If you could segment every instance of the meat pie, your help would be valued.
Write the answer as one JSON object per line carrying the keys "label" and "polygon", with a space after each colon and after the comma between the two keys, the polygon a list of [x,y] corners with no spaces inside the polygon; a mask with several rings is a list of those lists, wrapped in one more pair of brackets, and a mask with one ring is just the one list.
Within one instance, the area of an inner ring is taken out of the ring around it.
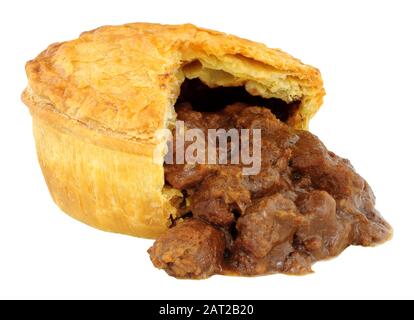
{"label": "meat pie", "polygon": [[[52,197],[58,206],[72,217],[99,229],[141,237],[157,239],[149,252],[153,265],[178,278],[205,278],[214,274],[253,275],[276,273],[302,274],[310,272],[313,262],[338,255],[349,245],[373,246],[390,238],[392,230],[375,209],[374,196],[367,182],[357,174],[349,162],[329,151],[317,137],[307,131],[309,121],[321,106],[325,92],[319,70],[277,49],[271,49],[262,44],[191,25],[164,25],[144,23],[134,23],[120,26],[106,26],[81,34],[78,39],[53,44],[25,65],[29,84],[21,96],[32,114],[34,135],[39,162]],[[188,132],[195,139],[201,134],[204,147],[195,148],[185,137]],[[212,136],[210,130],[224,132],[228,136]],[[211,147],[210,140],[220,140],[221,144]],[[184,152],[178,151],[180,144]]]}

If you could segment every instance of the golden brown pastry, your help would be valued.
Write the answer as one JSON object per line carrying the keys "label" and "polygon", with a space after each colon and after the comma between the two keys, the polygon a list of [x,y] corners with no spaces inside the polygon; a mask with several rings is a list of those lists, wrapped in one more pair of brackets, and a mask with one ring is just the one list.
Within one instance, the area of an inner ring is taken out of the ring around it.
{"label": "golden brown pastry", "polygon": [[[28,85],[22,96],[33,117],[33,127],[39,161],[53,199],[62,210],[81,221],[104,230],[151,238],[159,236],[168,226],[176,211],[170,200],[179,194],[178,190],[164,187],[164,171],[162,161],[166,151],[166,137],[157,133],[159,129],[172,126],[175,120],[174,106],[184,80],[197,78],[210,87],[223,86],[227,87],[244,86],[249,95],[276,98],[294,106],[285,122],[296,128],[306,129],[309,121],[321,105],[324,91],[319,71],[277,49],[270,49],[261,44],[218,32],[199,28],[192,25],[165,25],[136,23],[119,26],[108,26],[84,33],[76,40],[53,44],[26,65]],[[158,155],[154,162],[153,154]]]}

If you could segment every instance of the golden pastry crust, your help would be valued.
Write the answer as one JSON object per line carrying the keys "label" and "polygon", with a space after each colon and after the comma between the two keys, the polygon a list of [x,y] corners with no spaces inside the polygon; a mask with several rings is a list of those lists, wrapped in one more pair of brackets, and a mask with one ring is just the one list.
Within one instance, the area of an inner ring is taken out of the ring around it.
{"label": "golden pastry crust", "polygon": [[[277,49],[270,49],[261,44],[218,32],[199,28],[189,24],[177,26],[141,23],[119,26],[106,26],[84,33],[76,40],[54,44],[25,66],[29,84],[23,95],[23,100],[29,107],[33,117],[35,135],[39,160],[53,198],[63,210],[77,218],[101,229],[147,237],[155,237],[168,226],[168,216],[174,213],[168,200],[175,191],[164,191],[162,157],[166,150],[165,137],[158,135],[157,130],[167,127],[174,122],[174,104],[178,96],[181,84],[185,78],[199,78],[210,87],[244,85],[249,93],[266,97],[277,97],[287,102],[301,101],[299,108],[289,120],[289,124],[298,128],[307,128],[309,119],[314,115],[322,103],[324,91],[319,71]],[[154,163],[152,159],[155,150],[160,158]]]}

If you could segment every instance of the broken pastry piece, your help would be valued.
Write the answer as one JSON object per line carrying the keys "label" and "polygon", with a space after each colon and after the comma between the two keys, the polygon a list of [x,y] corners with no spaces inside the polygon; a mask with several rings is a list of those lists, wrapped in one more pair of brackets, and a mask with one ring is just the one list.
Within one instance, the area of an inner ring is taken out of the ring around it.
{"label": "broken pastry piece", "polygon": [[[216,273],[250,275],[276,272],[293,273],[307,273],[314,261],[337,255],[350,244],[372,245],[390,238],[391,229],[375,210],[373,195],[367,183],[356,174],[348,162],[327,151],[318,139],[306,131],[309,121],[321,106],[324,94],[322,79],[318,70],[277,49],[271,49],[261,44],[222,33],[189,25],[167,25],[134,23],[120,26],[106,26],[82,34],[78,39],[53,44],[25,66],[29,84],[21,96],[31,112],[38,159],[52,198],[63,211],[76,219],[102,230],[149,238],[159,238],[149,252],[154,265],[179,278],[204,278]],[[174,129],[177,120],[184,121],[186,128],[196,128],[204,131],[214,127],[238,131],[255,128],[262,131],[260,171],[253,175],[244,175],[240,165],[193,164],[164,164],[169,136],[164,129]]]}
{"label": "broken pastry piece", "polygon": [[181,189],[187,196],[187,216],[158,239],[149,251],[154,265],[165,270],[172,276],[188,278],[204,278],[215,274],[248,275],[259,275],[272,273],[301,274],[309,273],[314,262],[336,256],[350,245],[372,246],[386,241],[391,235],[391,227],[375,209],[375,198],[367,182],[357,174],[348,160],[339,157],[328,150],[318,138],[309,132],[292,128],[282,122],[267,108],[237,104],[215,112],[201,112],[193,110],[187,105],[183,108],[177,107],[178,119],[184,120],[187,128],[196,127],[206,132],[210,128],[261,129],[261,172],[257,175],[243,175],[241,164],[215,165],[170,164],[165,166],[166,180],[173,188]]}

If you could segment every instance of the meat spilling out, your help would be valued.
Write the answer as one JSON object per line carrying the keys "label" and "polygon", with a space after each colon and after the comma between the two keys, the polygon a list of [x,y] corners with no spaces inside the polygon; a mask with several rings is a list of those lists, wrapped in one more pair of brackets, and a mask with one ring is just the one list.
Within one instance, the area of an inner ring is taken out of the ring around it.
{"label": "meat spilling out", "polygon": [[170,228],[156,240],[149,253],[154,266],[165,270],[169,275],[180,278],[206,278],[214,274],[251,276],[274,273],[303,274],[311,272],[311,265],[317,261],[336,256],[350,245],[372,246],[383,242],[391,237],[392,229],[376,210],[373,192],[367,182],[356,173],[350,162],[330,152],[316,136],[307,131],[297,130],[280,121],[268,108],[247,105],[240,103],[231,104],[220,110],[207,112],[197,111],[189,102],[176,105],[177,119],[183,121],[186,128],[198,128],[207,135],[208,129],[261,129],[260,170],[257,174],[243,175],[244,164],[229,161],[225,164],[210,163],[200,164],[188,163],[164,165],[166,184],[181,191],[183,197],[175,200],[178,216],[174,217]]}

